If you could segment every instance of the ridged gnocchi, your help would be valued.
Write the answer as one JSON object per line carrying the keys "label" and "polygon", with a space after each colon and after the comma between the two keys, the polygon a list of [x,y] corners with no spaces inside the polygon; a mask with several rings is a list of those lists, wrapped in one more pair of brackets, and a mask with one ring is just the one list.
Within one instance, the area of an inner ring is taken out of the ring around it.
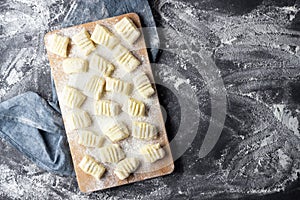
{"label": "ridged gnocchi", "polygon": [[85,128],[91,125],[92,121],[89,115],[86,111],[82,110],[74,110],[72,111],[66,115],[66,119],[67,123],[69,126],[71,130],[79,129],[81,128]]}
{"label": "ridged gnocchi", "polygon": [[73,57],[74,58],[68,58],[63,60],[63,69],[66,74],[70,74],[77,73],[86,72],[88,68],[88,62],[85,60],[81,58],[77,58]]}
{"label": "ridged gnocchi", "polygon": [[120,112],[120,108],[119,104],[113,101],[109,100],[100,100],[95,102],[95,114],[98,115],[102,115],[109,116],[109,117],[118,115]]}
{"label": "ridged gnocchi", "polygon": [[145,98],[149,98],[152,94],[153,95],[155,91],[154,90],[149,79],[145,73],[141,73],[139,74],[133,78],[134,85],[135,85],[140,95]]}
{"label": "ridged gnocchi", "polygon": [[[129,13],[120,16],[88,23],[48,33],[45,37],[45,44],[53,73],[61,106],[65,126],[72,152],[72,156],[80,191],[87,193],[171,173],[174,167],[172,156],[162,119],[154,81],[144,39],[139,17],[133,13]],[[51,46],[55,40],[53,49],[57,49],[51,52]]]}
{"label": "ridged gnocchi", "polygon": [[118,144],[110,144],[112,145],[108,145],[101,148],[99,148],[98,153],[99,156],[101,161],[103,162],[110,163],[116,163],[125,158],[125,154]]}
{"label": "ridged gnocchi", "polygon": [[136,171],[140,164],[140,161],[136,158],[125,158],[125,159],[121,161],[117,164],[115,169],[114,172],[119,179],[122,180],[126,179],[130,174]]}
{"label": "ridged gnocchi", "polygon": [[66,85],[63,90],[63,104],[71,108],[79,108],[82,104],[85,101],[86,97],[83,93],[76,89],[67,85]]}
{"label": "ridged gnocchi", "polygon": [[125,53],[124,53],[117,58],[116,63],[128,72],[132,72],[134,70],[141,64],[139,60],[130,52],[129,51]]}
{"label": "ridged gnocchi", "polygon": [[123,81],[119,80],[121,79],[106,77],[106,91],[121,93],[127,95],[131,94],[132,86],[130,83]]}
{"label": "ridged gnocchi", "polygon": [[89,63],[89,67],[98,71],[99,71],[101,76],[110,76],[114,70],[115,68],[113,64],[112,64],[108,61],[102,57],[96,54],[93,54]]}
{"label": "ridged gnocchi", "polygon": [[84,55],[87,55],[91,53],[96,48],[93,43],[90,39],[90,35],[87,31],[86,29],[82,29],[81,31],[72,37],[72,41],[84,52]]}
{"label": "ridged gnocchi", "polygon": [[105,27],[101,25],[97,24],[91,36],[91,39],[96,43],[104,46],[110,49],[111,49],[116,46],[119,42],[119,40],[115,37],[113,33],[112,33]]}
{"label": "ridged gnocchi", "polygon": [[104,130],[104,134],[113,142],[116,142],[124,139],[128,137],[129,136],[129,132],[126,126],[122,123],[117,123],[115,124],[114,124],[105,131]]}
{"label": "ridged gnocchi", "polygon": [[145,116],[145,104],[141,101],[137,100],[133,98],[129,98],[128,101],[128,114],[130,114],[132,116],[136,116],[140,117]]}
{"label": "ridged gnocchi", "polygon": [[93,94],[93,96],[95,100],[99,100],[103,92],[103,90],[105,83],[105,79],[98,76],[92,76],[87,82],[85,85],[85,91],[89,93]]}
{"label": "ridged gnocchi", "polygon": [[90,156],[89,155],[85,155],[79,164],[80,165],[78,165],[81,170],[87,174],[91,175],[92,176],[97,179],[100,179],[103,175],[105,171],[105,167],[101,164],[96,162],[96,160]]}
{"label": "ridged gnocchi", "polygon": [[53,34],[51,42],[49,51],[50,50],[53,53],[58,55],[62,57],[67,57],[67,50],[70,39],[67,37],[62,36],[57,34]]}
{"label": "ridged gnocchi", "polygon": [[132,20],[127,17],[124,17],[124,18],[115,24],[114,27],[119,35],[127,42],[130,44],[132,44],[137,40],[140,35],[140,32],[132,21]]}
{"label": "ridged gnocchi", "polygon": [[101,147],[104,141],[104,137],[102,136],[100,136],[91,131],[85,130],[81,130],[79,131],[78,132],[78,144],[88,147]]}
{"label": "ridged gnocchi", "polygon": [[165,156],[165,152],[161,147],[159,143],[155,143],[157,144],[150,144],[143,146],[140,150],[141,154],[143,155],[146,162],[148,162],[152,163],[158,160],[163,158]]}
{"label": "ridged gnocchi", "polygon": [[132,124],[132,136],[136,138],[148,140],[152,139],[156,139],[157,137],[157,130],[155,126],[151,124],[145,122],[141,122],[135,121]]}

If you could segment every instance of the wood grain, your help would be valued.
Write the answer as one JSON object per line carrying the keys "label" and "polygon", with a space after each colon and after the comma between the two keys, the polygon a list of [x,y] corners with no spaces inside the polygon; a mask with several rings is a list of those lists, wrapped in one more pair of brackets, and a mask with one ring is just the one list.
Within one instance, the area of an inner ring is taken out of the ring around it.
{"label": "wood grain", "polygon": [[[60,104],[69,144],[76,174],[79,187],[82,192],[90,192],[122,185],[168,174],[172,172],[174,168],[173,160],[167,136],[161,111],[157,117],[159,120],[163,128],[159,133],[160,137],[158,141],[164,148],[166,155],[163,159],[158,161],[153,164],[153,169],[149,172],[136,173],[130,176],[126,179],[122,181],[117,178],[113,173],[107,173],[99,180],[94,179],[93,177],[84,173],[78,166],[79,163],[84,155],[85,148],[77,143],[76,139],[76,131],[70,131],[66,123],[65,118],[68,108]],[[45,44],[50,64],[52,74],[54,78],[59,100],[61,101],[62,97],[61,93],[63,88],[68,82],[68,75],[63,72],[62,65],[63,58],[54,54],[49,51],[50,44],[49,43],[48,37],[56,33],[63,34],[71,31],[71,30],[84,28],[92,33],[96,24],[101,24],[107,26],[114,24],[126,16],[130,18],[135,23],[138,28],[141,28],[141,23],[138,15],[134,13],[129,13],[123,15],[88,23],[59,30],[57,30],[47,33],[45,37]],[[143,35],[135,42],[135,47],[134,54],[144,58],[142,61],[146,68],[144,68],[149,76],[150,80],[154,82],[153,76],[144,38]],[[155,102],[154,106],[160,109],[160,106],[157,95],[154,95]],[[72,51],[72,45],[69,45],[68,52]],[[112,171],[114,169],[106,169]],[[153,86],[156,91],[155,85],[153,85]]]}

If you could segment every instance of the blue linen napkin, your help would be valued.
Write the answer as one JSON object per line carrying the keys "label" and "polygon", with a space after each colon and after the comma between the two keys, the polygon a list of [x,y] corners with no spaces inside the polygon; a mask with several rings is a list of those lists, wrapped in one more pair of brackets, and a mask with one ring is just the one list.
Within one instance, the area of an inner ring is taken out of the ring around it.
{"label": "blue linen napkin", "polygon": [[[48,171],[61,175],[75,175],[70,154],[65,131],[58,103],[57,95],[55,89],[53,80],[51,80],[52,84],[52,92],[53,98],[52,102],[48,102],[34,92],[27,92],[14,97],[6,101],[0,103],[0,137],[2,137],[40,167]],[[105,12],[98,12],[98,19],[109,17],[131,12],[137,12],[142,21],[143,27],[153,27],[148,32],[148,39],[150,50],[150,59],[155,60],[157,56],[159,44],[158,35],[155,28],[155,23],[147,0],[104,0],[99,4],[84,5],[90,1],[83,1],[78,4],[77,10],[73,12],[74,17],[71,17],[67,22],[63,22],[63,26],[69,26],[86,22],[80,19],[76,16],[82,16],[81,9],[82,6],[93,6],[97,10],[103,10],[105,7]],[[94,14],[90,21],[96,20]],[[84,20],[90,20],[85,17]]]}

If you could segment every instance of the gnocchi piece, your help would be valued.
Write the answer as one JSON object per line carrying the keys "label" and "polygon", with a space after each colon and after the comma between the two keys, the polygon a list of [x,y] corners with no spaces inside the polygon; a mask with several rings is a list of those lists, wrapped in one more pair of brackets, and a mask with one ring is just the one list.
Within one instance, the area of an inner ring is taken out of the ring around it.
{"label": "gnocchi piece", "polygon": [[148,140],[152,139],[156,139],[157,137],[157,130],[155,126],[151,124],[144,122],[140,122],[134,121],[132,125],[132,136],[136,138]]}
{"label": "gnocchi piece", "polygon": [[111,49],[116,46],[119,42],[119,40],[115,37],[113,33],[112,33],[105,27],[101,25],[97,24],[91,36],[91,39],[96,43],[104,46],[110,49]]}
{"label": "gnocchi piece", "polygon": [[109,128],[108,129],[108,130],[103,133],[113,142],[116,142],[124,139],[128,137],[129,136],[129,132],[127,128],[123,123],[118,123],[120,124],[115,124]]}
{"label": "gnocchi piece", "polygon": [[140,31],[138,30],[136,26],[133,22],[132,20],[127,17],[124,17],[124,18],[115,24],[114,27],[119,35],[127,42],[130,44],[132,44],[137,40],[140,35]]}
{"label": "gnocchi piece", "polygon": [[142,102],[133,98],[129,98],[128,103],[128,113],[132,116],[145,116],[145,104]]}
{"label": "gnocchi piece", "polygon": [[130,174],[136,171],[140,164],[140,161],[136,158],[125,158],[125,159],[121,161],[117,164],[115,169],[114,172],[119,179],[122,180],[126,179]]}
{"label": "gnocchi piece", "polygon": [[77,73],[86,72],[88,68],[88,62],[85,60],[81,58],[68,58],[63,61],[63,69],[66,74],[70,74]]}
{"label": "gnocchi piece", "polygon": [[62,36],[57,34],[54,34],[52,38],[51,45],[50,43],[50,48],[49,50],[53,53],[58,55],[62,57],[67,57],[67,49],[70,39],[67,37]]}
{"label": "gnocchi piece", "polygon": [[90,117],[88,113],[86,111],[82,110],[74,110],[66,115],[66,120],[69,125],[71,130],[79,129],[81,128],[85,128],[91,125],[92,122]]}
{"label": "gnocchi piece", "polygon": [[105,167],[101,164],[96,162],[96,160],[92,157],[88,155],[85,155],[79,164],[79,169],[80,167],[82,171],[88,174],[93,176],[94,178],[99,179],[102,177],[105,171]]}
{"label": "gnocchi piece", "polygon": [[112,116],[115,116],[119,114],[120,112],[120,108],[119,104],[113,101],[107,100],[100,100],[95,102],[95,114],[98,115]]}
{"label": "gnocchi piece", "polygon": [[140,150],[141,154],[143,155],[146,162],[148,162],[152,163],[158,160],[163,158],[165,155],[165,151],[161,148],[159,143],[155,143],[157,144],[150,144],[143,146]]}
{"label": "gnocchi piece", "polygon": [[79,108],[85,100],[86,98],[86,96],[78,90],[74,88],[69,86],[65,86],[63,90],[63,104],[71,108]]}
{"label": "gnocchi piece", "polygon": [[94,132],[85,130],[82,130],[78,132],[78,144],[88,147],[101,147],[104,141],[104,137],[97,135]]}
{"label": "gnocchi piece", "polygon": [[87,31],[86,29],[82,29],[81,31],[72,37],[72,39],[77,46],[83,51],[85,55],[89,55],[94,49],[95,51],[95,47],[93,43],[90,39],[90,35]]}
{"label": "gnocchi piece", "polygon": [[108,77],[106,79],[106,91],[121,93],[127,95],[131,94],[132,86],[131,84],[120,80],[116,78],[112,78]]}
{"label": "gnocchi piece", "polygon": [[154,90],[152,87],[151,83],[149,79],[145,73],[140,73],[140,74],[134,77],[133,80],[134,84],[137,88],[137,89],[141,96],[145,97],[143,98],[148,98],[152,95],[153,95],[155,91]]}
{"label": "gnocchi piece", "polygon": [[85,91],[86,91],[93,94],[95,100],[99,100],[103,92],[104,85],[105,83],[105,79],[102,78],[97,76],[93,76],[86,84],[85,87]]}
{"label": "gnocchi piece", "polygon": [[110,76],[114,70],[115,68],[113,64],[112,64],[108,61],[100,56],[96,54],[94,54],[91,58],[89,65],[89,67],[95,69],[100,72],[100,75],[103,76]]}
{"label": "gnocchi piece", "polygon": [[103,147],[99,149],[98,154],[102,162],[112,163],[116,163],[125,158],[125,154],[118,144],[112,144]]}
{"label": "gnocchi piece", "polygon": [[139,60],[130,52],[128,51],[117,58],[116,63],[123,68],[128,72],[132,72],[134,70],[141,64]]}

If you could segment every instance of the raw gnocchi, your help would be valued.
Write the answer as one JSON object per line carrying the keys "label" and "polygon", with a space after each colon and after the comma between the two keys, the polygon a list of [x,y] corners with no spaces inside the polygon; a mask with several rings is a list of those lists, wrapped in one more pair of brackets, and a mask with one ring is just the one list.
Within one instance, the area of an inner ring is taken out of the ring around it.
{"label": "raw gnocchi", "polygon": [[78,133],[78,143],[81,145],[88,147],[101,147],[104,141],[104,137],[97,135],[94,132],[86,130],[80,130]]}
{"label": "raw gnocchi", "polygon": [[86,111],[82,110],[74,110],[72,111],[66,115],[66,120],[69,125],[70,129],[73,130],[83,128],[85,128],[91,125],[92,122],[90,117],[88,113]]}
{"label": "raw gnocchi", "polygon": [[72,37],[72,40],[84,53],[86,55],[90,54],[94,49],[95,51],[95,47],[93,43],[90,39],[90,35],[85,28],[78,33]]}
{"label": "raw gnocchi", "polygon": [[96,54],[94,54],[91,58],[90,62],[89,63],[89,67],[98,71],[99,71],[101,76],[110,76],[114,70],[115,68],[113,64],[112,64],[108,61],[102,57]]}
{"label": "raw gnocchi", "polygon": [[113,33],[112,33],[105,27],[101,25],[97,24],[92,34],[91,39],[96,43],[104,46],[110,49],[111,49],[116,46],[119,42],[119,40],[115,37]]}
{"label": "raw gnocchi", "polygon": [[88,68],[88,62],[85,60],[81,58],[77,58],[73,57],[75,58],[68,58],[63,61],[63,69],[66,74],[70,74],[77,73],[86,72]]}
{"label": "raw gnocchi", "polygon": [[57,34],[54,34],[52,38],[52,39],[49,51],[50,50],[53,53],[58,55],[62,57],[67,57],[67,50],[70,39],[67,37],[62,36]]}
{"label": "raw gnocchi", "polygon": [[128,137],[129,136],[129,132],[126,126],[122,123],[118,123],[114,124],[105,131],[104,133],[112,142],[116,142],[124,139]]}
{"label": "raw gnocchi", "polygon": [[120,108],[119,104],[113,101],[107,100],[100,100],[95,102],[95,114],[98,115],[112,116],[114,116],[118,115],[120,111]]}
{"label": "raw gnocchi", "polygon": [[86,98],[86,96],[78,90],[72,87],[66,85],[63,90],[63,104],[71,108],[79,108],[85,100]]}
{"label": "raw gnocchi", "polygon": [[117,58],[116,63],[128,72],[132,72],[134,70],[141,64],[139,60],[130,52],[129,51],[125,53],[124,53]]}
{"label": "raw gnocchi", "polygon": [[121,93],[127,95],[131,94],[132,86],[131,84],[120,80],[121,79],[107,77],[106,80],[106,91]]}
{"label": "raw gnocchi", "polygon": [[110,144],[112,145],[108,145],[101,148],[99,148],[98,153],[99,156],[101,161],[103,162],[112,163],[116,163],[125,158],[125,154],[118,144]]}
{"label": "raw gnocchi", "polygon": [[145,97],[143,98],[148,98],[152,95],[153,95],[155,91],[154,90],[152,87],[151,83],[149,79],[145,73],[141,73],[139,74],[133,78],[134,85],[138,88],[137,89],[141,96]]}
{"label": "raw gnocchi", "polygon": [[93,176],[94,178],[99,179],[102,177],[105,171],[105,167],[101,164],[96,162],[96,160],[90,156],[89,155],[85,155],[79,164],[79,169],[80,167],[82,171],[88,174]]}
{"label": "raw gnocchi", "polygon": [[141,101],[137,100],[133,98],[129,98],[128,101],[128,113],[132,116],[138,116],[140,117],[145,116],[145,104]]}
{"label": "raw gnocchi", "polygon": [[124,18],[115,24],[114,27],[119,35],[127,42],[130,44],[132,44],[137,40],[140,35],[140,32],[132,21],[132,20],[127,17],[124,17]]}
{"label": "raw gnocchi", "polygon": [[157,130],[155,126],[151,124],[144,122],[140,122],[134,121],[132,124],[132,136],[136,138],[148,140],[152,139],[156,139],[157,137]]}
{"label": "raw gnocchi", "polygon": [[143,155],[146,162],[148,162],[152,163],[158,160],[163,158],[165,155],[165,151],[161,148],[159,143],[155,143],[157,144],[150,144],[143,146],[140,150],[141,154]]}
{"label": "raw gnocchi", "polygon": [[[151,69],[145,48],[143,32],[136,27],[140,24],[138,16],[134,14],[128,14],[104,21],[99,21],[73,27],[69,29],[51,33],[51,38],[47,36],[45,43],[50,48],[50,40],[55,33],[62,36],[69,36],[66,53],[66,58],[59,57],[49,51],[49,57],[57,86],[59,97],[63,106],[62,110],[67,132],[71,137],[70,143],[76,171],[78,178],[78,185],[83,192],[89,192],[117,185],[123,184],[169,173],[174,166],[164,164],[172,160],[160,111]],[[153,172],[149,173],[150,168]]]}
{"label": "raw gnocchi", "polygon": [[119,179],[122,180],[126,179],[130,174],[136,171],[140,164],[140,161],[136,158],[125,158],[125,159],[121,161],[117,164],[115,169],[114,172]]}
{"label": "raw gnocchi", "polygon": [[95,100],[99,100],[103,92],[104,85],[105,83],[105,79],[98,76],[94,76],[86,83],[85,87],[85,91],[89,93],[93,94],[93,96]]}

